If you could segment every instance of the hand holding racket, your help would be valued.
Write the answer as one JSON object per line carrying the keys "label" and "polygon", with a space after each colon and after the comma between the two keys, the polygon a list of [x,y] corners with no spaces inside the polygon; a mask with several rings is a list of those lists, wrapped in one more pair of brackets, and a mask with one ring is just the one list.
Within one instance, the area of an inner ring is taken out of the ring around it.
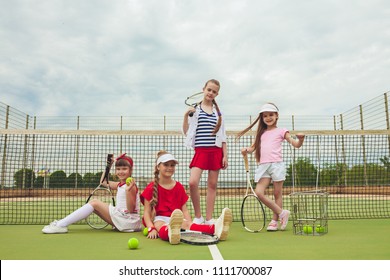
{"label": "hand holding racket", "polygon": [[261,202],[257,196],[253,188],[252,183],[250,179],[249,164],[247,154],[242,151],[243,155],[246,173],[247,184],[246,193],[241,206],[241,220],[242,224],[247,231],[252,232],[260,232],[264,228],[265,224],[265,213],[264,208]]}
{"label": "hand holding racket", "polygon": [[[186,105],[194,108],[195,109],[200,104],[203,99],[204,92],[199,92],[190,96],[185,99],[185,103]],[[194,110],[189,113],[190,118],[191,117],[192,117],[195,111],[196,110]]]}
{"label": "hand holding racket", "polygon": [[[103,177],[99,184],[91,193],[85,202],[88,203],[92,199],[100,200],[105,203],[115,205],[114,197],[110,189],[102,185],[106,181],[107,185],[109,181],[109,174],[111,166],[113,162],[113,154],[108,154],[106,164],[105,172]],[[87,217],[86,220],[89,226],[95,229],[101,229],[106,227],[109,224],[97,215],[97,214],[93,213]]]}

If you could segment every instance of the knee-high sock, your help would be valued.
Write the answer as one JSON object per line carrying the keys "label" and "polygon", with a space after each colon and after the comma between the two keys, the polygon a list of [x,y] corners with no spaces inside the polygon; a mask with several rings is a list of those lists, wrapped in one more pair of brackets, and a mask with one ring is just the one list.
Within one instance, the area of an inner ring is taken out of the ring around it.
{"label": "knee-high sock", "polygon": [[197,224],[193,223],[190,227],[190,230],[197,231],[210,234],[214,234],[215,230],[215,226],[213,225]]}
{"label": "knee-high sock", "polygon": [[158,233],[159,233],[160,240],[161,239],[167,241],[169,240],[168,229],[169,228],[165,225],[161,227]]}
{"label": "knee-high sock", "polygon": [[87,203],[64,218],[58,221],[57,224],[57,225],[61,227],[65,227],[69,225],[77,222],[81,220],[86,218],[93,213],[94,209],[93,206],[88,203]]}

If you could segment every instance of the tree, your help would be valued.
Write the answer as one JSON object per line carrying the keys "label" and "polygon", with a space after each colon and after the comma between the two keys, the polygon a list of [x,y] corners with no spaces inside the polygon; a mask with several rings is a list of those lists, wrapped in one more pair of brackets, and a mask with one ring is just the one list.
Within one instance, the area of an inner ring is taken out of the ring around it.
{"label": "tree", "polygon": [[17,188],[23,188],[21,189],[27,188],[31,188],[33,187],[33,183],[35,179],[35,173],[33,170],[24,168],[17,171],[14,175],[14,186]]}
{"label": "tree", "polygon": [[49,188],[65,188],[66,186],[66,179],[67,177],[65,172],[61,170],[60,170],[53,172],[50,176]]}
{"label": "tree", "polygon": [[71,173],[66,179],[66,187],[69,188],[83,188],[84,186],[83,180],[82,176],[78,173]]}
{"label": "tree", "polygon": [[[317,169],[311,162],[309,158],[298,158],[294,164],[295,174],[295,185],[300,186],[314,186],[316,185],[317,173]],[[290,165],[287,171],[289,175],[292,174],[292,165]]]}
{"label": "tree", "polygon": [[340,186],[345,185],[344,181],[345,175],[348,169],[347,165],[345,164],[340,163],[336,164],[328,164],[326,163],[324,168],[321,169],[320,174],[320,178],[319,185],[322,186]]}
{"label": "tree", "polygon": [[101,174],[100,172],[100,174],[86,173],[83,178],[84,186],[85,187],[92,188],[96,187],[99,183],[100,178]]}

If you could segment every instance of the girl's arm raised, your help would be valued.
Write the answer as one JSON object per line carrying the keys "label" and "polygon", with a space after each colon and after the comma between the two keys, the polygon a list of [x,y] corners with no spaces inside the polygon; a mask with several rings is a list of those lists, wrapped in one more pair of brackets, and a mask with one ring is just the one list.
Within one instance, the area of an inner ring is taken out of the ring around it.
{"label": "girl's arm raised", "polygon": [[107,188],[109,188],[115,190],[117,189],[118,183],[119,182],[111,181],[110,181],[107,183],[104,177],[105,175],[104,171],[100,179],[101,185]]}
{"label": "girl's arm raised", "polygon": [[297,134],[296,137],[296,139],[292,137],[290,133],[288,131],[285,135],[285,139],[293,146],[296,148],[300,148],[303,144],[305,136],[306,135],[301,134]]}
{"label": "girl's arm raised", "polygon": [[126,204],[127,210],[131,213],[135,212],[136,202],[137,189],[136,186],[134,178],[128,186],[126,183]]}
{"label": "girl's arm raised", "polygon": [[195,111],[196,110],[192,107],[190,107],[186,112],[184,116],[182,128],[182,130],[184,134],[184,135],[188,135],[187,134],[189,127],[188,121],[189,115],[190,113],[194,113]]}

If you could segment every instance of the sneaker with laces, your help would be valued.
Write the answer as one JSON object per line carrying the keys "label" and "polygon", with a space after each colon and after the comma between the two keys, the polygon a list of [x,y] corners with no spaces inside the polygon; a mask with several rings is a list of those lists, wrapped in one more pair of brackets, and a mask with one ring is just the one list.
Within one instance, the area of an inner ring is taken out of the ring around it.
{"label": "sneaker with laces", "polygon": [[181,228],[183,221],[183,214],[181,210],[177,209],[175,209],[172,213],[170,219],[170,221],[168,227],[168,235],[170,244],[171,244],[175,245],[180,243],[180,234]]}
{"label": "sneaker with laces", "polygon": [[196,224],[204,224],[205,222],[205,218],[204,220],[203,216],[201,216],[198,218],[195,217],[193,220],[193,223]]}
{"label": "sneaker with laces", "polygon": [[66,227],[61,227],[57,225],[58,221],[56,220],[46,226],[42,229],[43,234],[44,233],[49,234],[66,233],[68,232],[68,228]]}
{"label": "sneaker with laces", "polygon": [[267,228],[267,231],[277,231],[278,229],[278,222],[274,220],[272,220],[269,224]]}
{"label": "sneaker with laces", "polygon": [[290,213],[290,211],[288,210],[282,210],[281,214],[279,216],[281,224],[280,228],[281,230],[285,230],[286,226],[287,226]]}
{"label": "sneaker with laces", "polygon": [[215,223],[215,219],[209,219],[211,220],[207,220],[203,223],[206,225],[214,225]]}
{"label": "sneaker with laces", "polygon": [[224,208],[221,215],[215,222],[215,227],[214,236],[215,234],[218,238],[218,239],[222,241],[227,239],[228,234],[230,226],[230,225],[232,222],[232,213],[230,209],[228,208]]}

